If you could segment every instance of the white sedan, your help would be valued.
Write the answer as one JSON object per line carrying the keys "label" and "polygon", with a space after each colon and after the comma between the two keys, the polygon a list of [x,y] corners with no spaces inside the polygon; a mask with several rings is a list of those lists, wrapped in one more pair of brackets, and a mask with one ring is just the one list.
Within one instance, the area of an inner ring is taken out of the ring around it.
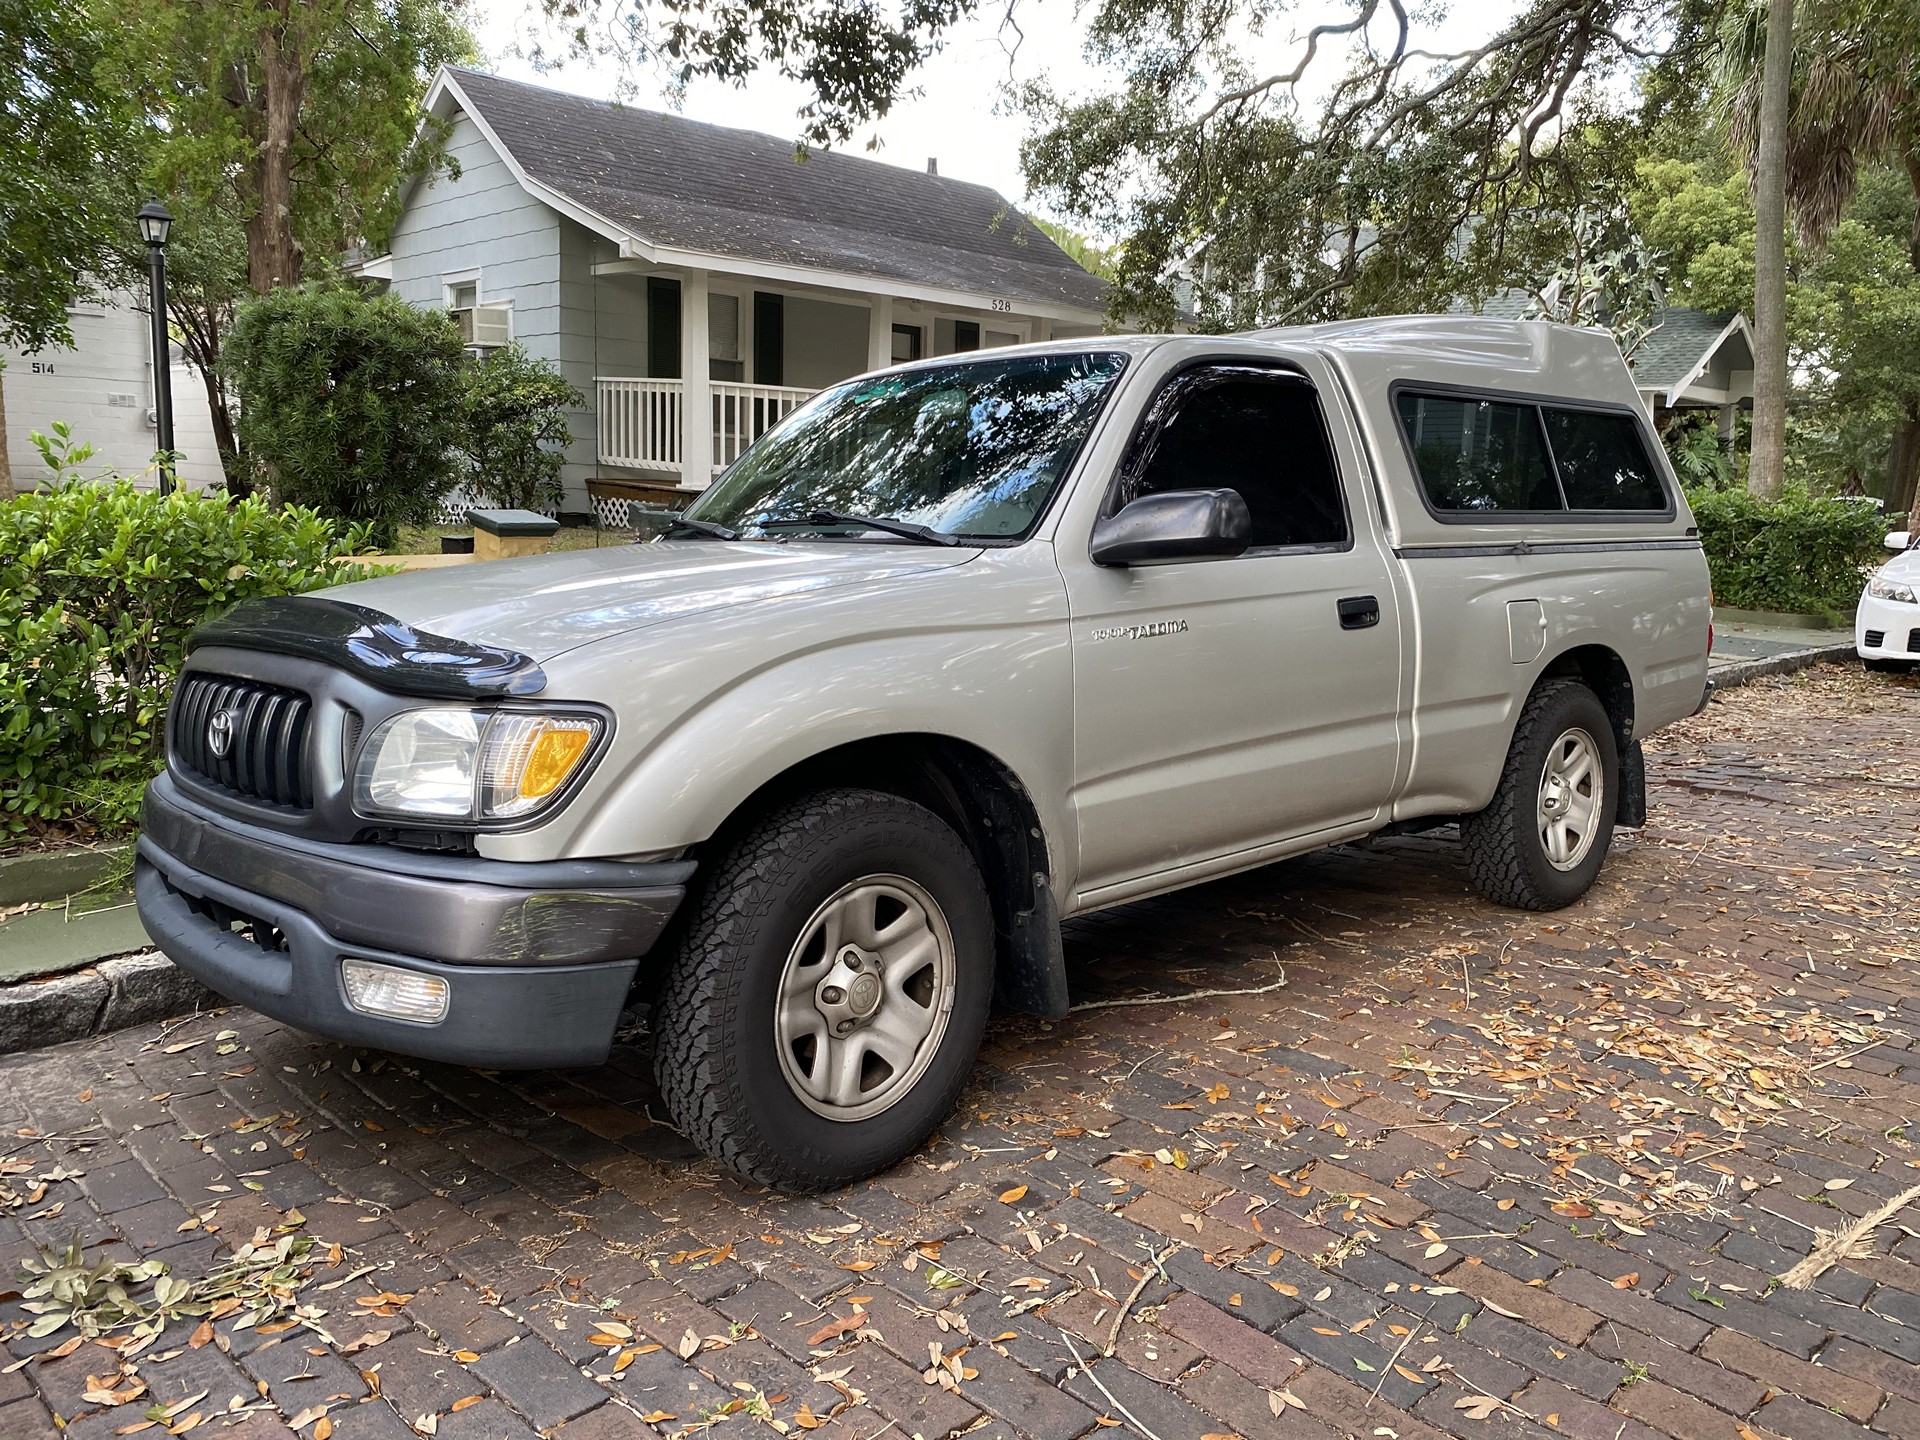
{"label": "white sedan", "polygon": [[1886,536],[1887,548],[1901,551],[1869,579],[1858,606],[1855,625],[1856,650],[1869,670],[1905,670],[1920,662],[1920,548],[1910,548],[1910,535],[1902,530]]}

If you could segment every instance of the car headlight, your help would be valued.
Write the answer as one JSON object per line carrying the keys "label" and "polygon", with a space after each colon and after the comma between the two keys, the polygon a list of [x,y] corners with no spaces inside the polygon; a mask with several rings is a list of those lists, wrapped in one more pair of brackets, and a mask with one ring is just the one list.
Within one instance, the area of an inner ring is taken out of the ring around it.
{"label": "car headlight", "polygon": [[362,815],[471,823],[523,819],[552,804],[592,752],[605,728],[598,715],[517,710],[477,711],[463,708],[435,708],[406,711],[382,722],[364,746],[354,774],[354,808]]}
{"label": "car headlight", "polygon": [[1910,585],[1894,581],[1882,576],[1875,576],[1869,581],[1868,594],[1874,598],[1910,603],[1916,603],[1916,593]]}

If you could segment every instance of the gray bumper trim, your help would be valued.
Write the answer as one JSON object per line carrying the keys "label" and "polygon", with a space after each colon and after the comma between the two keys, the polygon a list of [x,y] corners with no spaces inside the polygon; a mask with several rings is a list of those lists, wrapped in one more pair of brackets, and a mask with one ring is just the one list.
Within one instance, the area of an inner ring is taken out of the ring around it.
{"label": "gray bumper trim", "polygon": [[[450,965],[360,945],[343,945],[300,910],[262,898],[198,872],[163,853],[148,837],[141,837],[135,886],[142,920],[158,945],[174,962],[221,994],[296,1027],[338,1040],[433,1059],[502,1069],[592,1065],[605,1060],[638,959],[579,965],[528,967]],[[446,978],[450,992],[449,1014],[438,1024],[419,1024],[366,1015],[347,1004],[339,962],[347,953]],[[270,949],[232,928],[228,913],[209,913],[215,905],[280,931],[285,948]]]}
{"label": "gray bumper trim", "polygon": [[567,965],[636,958],[647,954],[674,914],[695,868],[692,862],[653,864],[599,861],[511,862],[310,840],[247,824],[197,803],[164,774],[148,788],[143,811],[142,853],[155,850],[154,864],[168,860],[272,904],[299,912],[338,941],[458,964],[486,966]]}

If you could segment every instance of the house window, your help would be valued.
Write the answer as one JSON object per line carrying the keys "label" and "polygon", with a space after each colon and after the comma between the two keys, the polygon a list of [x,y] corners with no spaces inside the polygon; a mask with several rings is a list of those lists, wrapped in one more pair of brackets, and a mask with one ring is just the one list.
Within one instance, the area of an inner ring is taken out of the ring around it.
{"label": "house window", "polygon": [[981,348],[981,331],[978,322],[957,319],[954,323],[954,335],[953,348],[956,353],[976,351]]}
{"label": "house window", "polygon": [[755,384],[780,386],[784,384],[784,296],[778,293],[756,292],[754,296],[754,335],[753,354]]}
{"label": "house window", "polygon": [[898,324],[893,324],[892,329],[891,356],[894,363],[918,360],[923,356],[924,331],[921,327]]}
{"label": "house window", "polygon": [[470,280],[447,285],[447,305],[450,310],[472,309],[478,304],[479,294],[478,281]]}
{"label": "house window", "polygon": [[669,278],[654,276],[647,279],[647,321],[648,375],[657,378],[681,378],[681,339],[680,335],[681,293],[679,282]]}
{"label": "house window", "polygon": [[745,379],[740,340],[740,299],[735,295],[711,292],[708,297],[709,325],[709,358],[710,380],[739,382]]}

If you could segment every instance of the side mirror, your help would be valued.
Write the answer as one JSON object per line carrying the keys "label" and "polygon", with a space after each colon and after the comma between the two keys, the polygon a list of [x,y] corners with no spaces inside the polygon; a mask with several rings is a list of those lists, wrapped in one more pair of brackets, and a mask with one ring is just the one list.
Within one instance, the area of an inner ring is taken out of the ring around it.
{"label": "side mirror", "polygon": [[1090,557],[1099,565],[1128,566],[1197,558],[1235,556],[1247,550],[1252,530],[1248,507],[1239,492],[1228,489],[1159,492],[1138,498],[1094,526]]}
{"label": "side mirror", "polygon": [[1890,551],[1903,552],[1910,548],[1912,541],[1910,532],[1903,530],[1889,533],[1884,537],[1884,547]]}

